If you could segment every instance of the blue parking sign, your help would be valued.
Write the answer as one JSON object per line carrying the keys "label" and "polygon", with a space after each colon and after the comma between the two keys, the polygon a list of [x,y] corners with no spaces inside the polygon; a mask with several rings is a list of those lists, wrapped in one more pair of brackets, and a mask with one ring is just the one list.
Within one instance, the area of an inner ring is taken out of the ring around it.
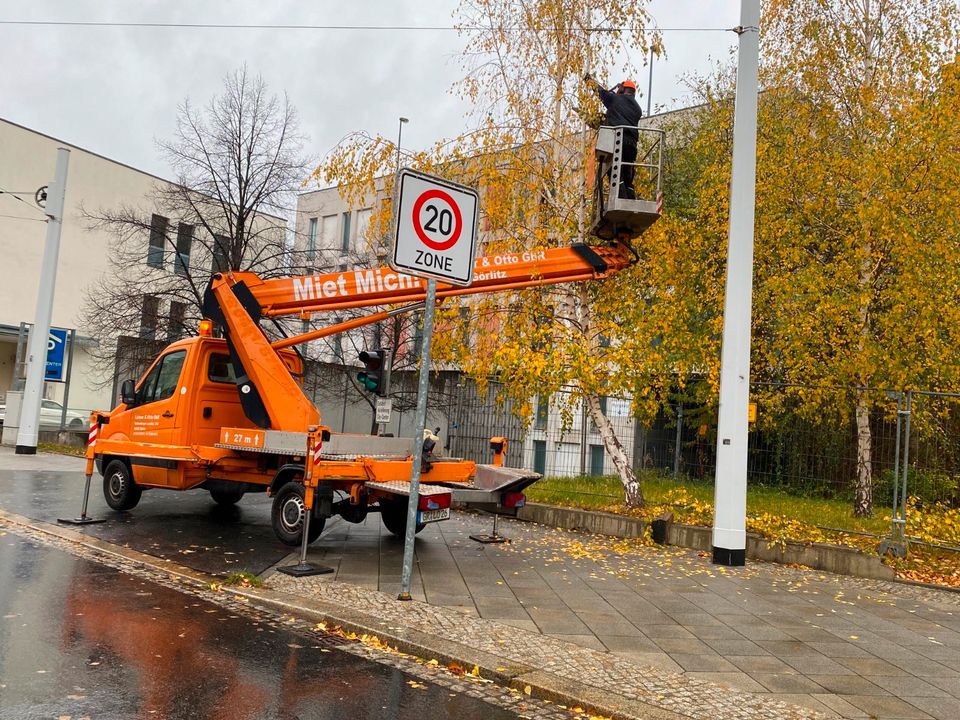
{"label": "blue parking sign", "polygon": [[52,382],[65,382],[66,365],[65,361],[68,330],[59,328],[51,328],[48,337],[46,362],[44,380]]}

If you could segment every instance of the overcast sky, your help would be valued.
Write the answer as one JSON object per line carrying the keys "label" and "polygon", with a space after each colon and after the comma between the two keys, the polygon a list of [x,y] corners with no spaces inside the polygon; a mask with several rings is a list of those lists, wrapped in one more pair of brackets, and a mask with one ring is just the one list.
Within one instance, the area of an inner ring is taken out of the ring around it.
{"label": "overcast sky", "polygon": [[[223,77],[245,62],[250,70],[262,75],[272,90],[287,93],[298,112],[313,155],[321,156],[354,129],[394,137],[401,114],[411,119],[404,129],[403,146],[421,148],[464,129],[464,107],[448,90],[463,74],[456,59],[464,41],[455,31],[281,30],[0,25],[0,117],[166,178],[172,174],[157,154],[154,139],[171,137],[177,105],[186,98],[202,105],[221,89]],[[0,20],[346,25],[450,26],[457,0],[318,0],[308,3],[297,0],[60,0],[5,0],[0,7]],[[668,109],[684,105],[687,94],[682,77],[692,72],[706,72],[715,60],[727,57],[737,38],[732,32],[664,32],[668,58],[654,64],[653,105]],[[654,0],[649,6],[658,26],[665,28],[729,28],[738,24],[740,0]],[[642,55],[629,58],[646,108],[647,72]]]}

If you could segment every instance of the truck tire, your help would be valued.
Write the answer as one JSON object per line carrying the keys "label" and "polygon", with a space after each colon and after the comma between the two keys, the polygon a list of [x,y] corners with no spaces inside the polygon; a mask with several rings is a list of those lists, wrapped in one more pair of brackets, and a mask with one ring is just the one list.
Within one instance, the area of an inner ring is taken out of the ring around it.
{"label": "truck tire", "polygon": [[[385,500],[380,500],[381,516],[383,524],[390,533],[401,539],[405,538],[408,508],[408,499],[402,497],[401,499],[389,501]],[[418,523],[415,528],[415,534],[420,533],[426,525],[423,523]]]}
{"label": "truck tire", "polygon": [[142,490],[134,481],[127,464],[121,460],[114,459],[107,465],[103,477],[103,490],[105,499],[109,507],[116,511],[127,511],[135,507],[141,499]]}
{"label": "truck tire", "polygon": [[[306,514],[305,497],[305,489],[302,483],[294,481],[290,481],[281,486],[274,497],[272,506],[271,519],[273,529],[278,539],[286,545],[295,546],[301,545],[304,520]],[[325,518],[312,517],[309,530],[308,543],[314,542],[321,534],[325,525]]]}
{"label": "truck tire", "polygon": [[210,494],[212,498],[218,505],[225,506],[230,506],[234,505],[240,501],[244,495],[244,491],[234,491],[210,490]]}

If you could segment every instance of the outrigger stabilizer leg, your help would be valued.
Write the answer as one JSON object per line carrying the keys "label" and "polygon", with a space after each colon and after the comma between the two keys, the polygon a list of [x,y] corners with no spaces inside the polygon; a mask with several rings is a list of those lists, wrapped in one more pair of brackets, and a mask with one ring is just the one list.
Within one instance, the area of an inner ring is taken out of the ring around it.
{"label": "outrigger stabilizer leg", "polygon": [[299,561],[296,565],[279,567],[278,572],[296,577],[302,577],[333,573],[335,571],[332,567],[313,564],[306,561],[307,547],[309,543],[309,531],[315,496],[316,481],[314,477],[314,465],[319,462],[321,443],[321,436],[316,427],[310,427],[308,434],[308,449],[304,477],[305,491],[304,504],[305,508]]}
{"label": "outrigger stabilizer leg", "polygon": [[492,534],[488,535],[483,534],[471,535],[469,537],[470,539],[483,544],[490,544],[510,542],[510,539],[504,536],[498,534],[497,529],[498,513],[494,512],[493,515],[493,525]]}
{"label": "outrigger stabilizer leg", "polygon": [[73,518],[58,518],[57,522],[62,524],[77,525],[83,525],[101,523],[106,520],[92,518],[87,515],[87,511],[89,494],[93,469],[94,459],[91,457],[87,459],[85,471],[85,486],[81,512],[79,517]]}

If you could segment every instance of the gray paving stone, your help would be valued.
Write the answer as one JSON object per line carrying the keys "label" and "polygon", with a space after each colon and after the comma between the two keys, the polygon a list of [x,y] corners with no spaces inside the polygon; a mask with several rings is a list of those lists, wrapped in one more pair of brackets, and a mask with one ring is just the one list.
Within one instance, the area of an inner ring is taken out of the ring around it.
{"label": "gray paving stone", "polygon": [[747,656],[731,655],[725,655],[726,659],[743,671],[748,673],[779,674],[797,674],[796,669],[788,665],[782,660],[771,655],[751,655]]}
{"label": "gray paving stone", "polygon": [[[732,672],[690,671],[685,676],[701,680],[725,685],[731,688],[752,693],[759,693],[766,694],[766,689],[746,673],[738,672]],[[795,704],[806,704],[804,703],[797,703],[792,700],[785,700]],[[779,697],[776,699],[784,699]]]}
{"label": "gray paving stone", "polygon": [[[843,698],[853,705],[868,713],[868,716],[885,719],[922,720],[929,720],[932,716],[920,709],[911,702],[890,696],[858,695],[847,695]],[[927,698],[927,700],[939,700],[935,698]],[[956,718],[957,714],[949,717]]]}
{"label": "gray paving stone", "polygon": [[825,688],[801,674],[771,673],[749,673],[755,680],[774,693],[823,693]]}
{"label": "gray paving stone", "polygon": [[643,634],[655,640],[660,639],[694,639],[693,633],[685,628],[675,624],[667,624],[659,625],[650,624],[642,626]]}
{"label": "gray paving stone", "polygon": [[922,697],[949,697],[949,693],[945,690],[916,677],[903,675],[892,676],[880,675],[864,675],[865,678],[892,695],[899,697],[911,696]]}
{"label": "gray paving stone", "polygon": [[831,693],[845,696],[850,695],[887,695],[888,693],[877,685],[858,675],[824,675],[810,674],[806,676]]}
{"label": "gray paving stone", "polygon": [[808,655],[790,656],[782,658],[785,662],[799,672],[808,676],[813,675],[831,674],[832,675],[855,675],[856,673],[851,669],[825,656],[819,655]]}
{"label": "gray paving stone", "polygon": [[858,674],[863,676],[870,675],[881,675],[885,676],[908,675],[907,671],[882,659],[873,657],[865,657],[849,658],[844,657],[837,658],[837,662],[850,669]]}
{"label": "gray paving stone", "polygon": [[686,671],[711,672],[738,672],[738,668],[718,654],[690,654],[671,652],[671,658]]}
{"label": "gray paving stone", "polygon": [[692,655],[696,654],[703,655],[716,655],[712,649],[703,642],[694,638],[653,638],[657,645],[664,651],[674,655]]}
{"label": "gray paving stone", "polygon": [[[870,717],[865,711],[851,704],[841,696],[830,694],[811,694],[812,698],[835,713],[839,717],[857,720]],[[792,701],[785,698],[786,701]]]}
{"label": "gray paving stone", "polygon": [[724,624],[710,625],[700,625],[694,624],[686,626],[686,629],[696,637],[702,640],[734,640],[743,641],[747,639],[738,631]]}
{"label": "gray paving stone", "polygon": [[919,660],[912,658],[890,658],[889,662],[906,671],[919,677],[929,678],[930,677],[945,677],[960,678],[960,673],[956,669],[950,668],[940,663],[930,660]]}
{"label": "gray paving stone", "polygon": [[805,643],[793,640],[782,640],[778,641],[766,640],[756,640],[757,644],[769,653],[781,657],[795,657],[799,656],[818,657],[824,657]]}
{"label": "gray paving stone", "polygon": [[811,648],[824,655],[831,658],[870,658],[875,657],[866,649],[847,642],[833,641],[831,642],[813,642],[807,643]]}
{"label": "gray paving stone", "polygon": [[554,638],[580,646],[602,651],[607,649],[603,643],[595,636],[591,634],[579,635],[575,635],[552,633],[548,633],[549,636]]}
{"label": "gray paving stone", "polygon": [[929,716],[941,720],[957,720],[960,716],[960,700],[952,697],[946,698],[939,698],[919,696],[904,696],[902,701],[906,702],[924,712]]}
{"label": "gray paving stone", "polygon": [[744,639],[712,638],[706,638],[703,641],[718,653],[724,656],[735,655],[739,656],[750,655],[767,655],[768,651],[752,641]]}
{"label": "gray paving stone", "polygon": [[661,652],[660,647],[652,640],[643,636],[620,636],[598,635],[598,639],[609,651],[623,654],[636,653],[657,653]]}

